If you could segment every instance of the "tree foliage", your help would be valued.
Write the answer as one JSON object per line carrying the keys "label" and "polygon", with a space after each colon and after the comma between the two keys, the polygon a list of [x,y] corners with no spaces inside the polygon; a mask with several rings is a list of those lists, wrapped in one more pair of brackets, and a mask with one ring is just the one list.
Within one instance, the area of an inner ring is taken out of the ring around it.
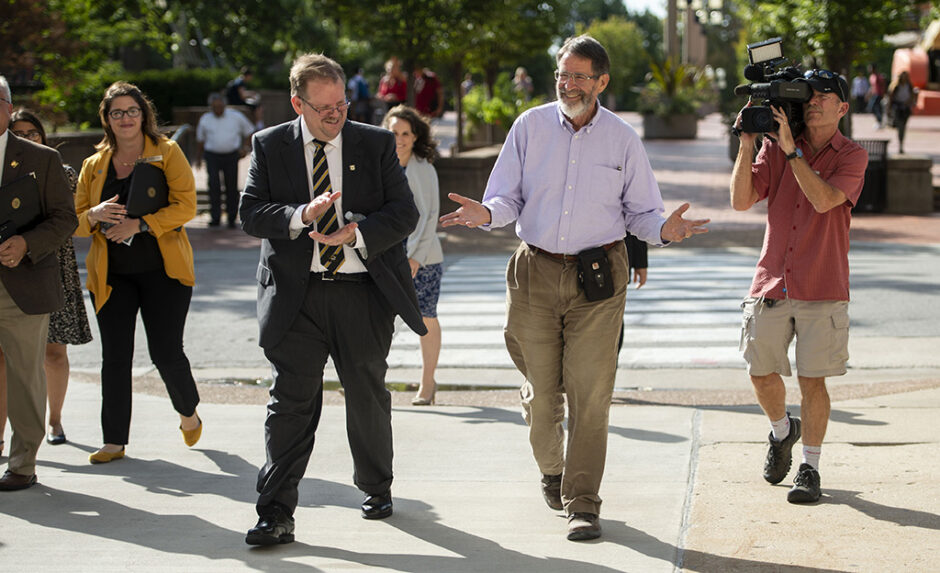
{"label": "tree foliage", "polygon": [[636,99],[636,93],[633,88],[642,83],[645,76],[650,69],[650,59],[643,47],[643,35],[636,23],[629,21],[624,16],[616,16],[600,21],[594,21],[590,26],[578,31],[592,36],[605,46],[611,61],[610,82],[606,91],[615,95],[618,102],[618,107],[632,107]]}
{"label": "tree foliage", "polygon": [[749,43],[780,35],[784,40],[786,54],[798,63],[801,57],[809,60],[806,64],[827,68],[849,76],[853,65],[873,60],[877,50],[884,47],[883,36],[916,27],[918,10],[923,3],[915,0],[842,0],[838,2],[811,0],[752,0],[741,3],[743,20],[749,23]]}

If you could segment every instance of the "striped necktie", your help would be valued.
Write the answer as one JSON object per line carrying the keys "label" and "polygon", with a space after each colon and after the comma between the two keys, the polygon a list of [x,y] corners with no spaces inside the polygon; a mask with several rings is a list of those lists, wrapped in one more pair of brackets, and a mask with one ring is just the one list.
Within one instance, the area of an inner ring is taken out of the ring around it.
{"label": "striped necktie", "polygon": [[[327,161],[324,149],[325,143],[317,140],[313,140],[316,149],[314,154],[312,175],[313,183],[313,197],[332,191]],[[321,263],[330,274],[335,274],[345,261],[342,245],[333,246],[320,244],[319,255]],[[317,231],[324,235],[329,235],[340,229],[335,204],[331,204],[328,209],[317,218]]]}

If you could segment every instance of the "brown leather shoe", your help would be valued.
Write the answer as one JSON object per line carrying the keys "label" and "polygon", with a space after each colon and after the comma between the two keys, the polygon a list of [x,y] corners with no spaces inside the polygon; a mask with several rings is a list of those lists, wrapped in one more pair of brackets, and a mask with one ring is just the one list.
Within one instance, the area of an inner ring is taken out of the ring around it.
{"label": "brown leather shoe", "polygon": [[562,479],[562,475],[549,475],[543,474],[541,481],[542,494],[546,503],[551,509],[560,511],[564,508],[560,492]]}
{"label": "brown leather shoe", "polygon": [[568,516],[568,529],[567,540],[579,541],[595,539],[601,537],[601,529],[598,515],[593,513],[581,512],[574,512]]}
{"label": "brown leather shoe", "polygon": [[0,478],[0,491],[10,491],[26,489],[34,485],[37,481],[36,474],[26,475],[18,474],[8,470]]}

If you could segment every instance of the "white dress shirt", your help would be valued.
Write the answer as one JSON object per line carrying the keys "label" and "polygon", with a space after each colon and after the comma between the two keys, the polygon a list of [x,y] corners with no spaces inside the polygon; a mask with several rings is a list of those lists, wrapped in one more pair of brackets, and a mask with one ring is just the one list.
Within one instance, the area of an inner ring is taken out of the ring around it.
{"label": "white dress shirt", "polygon": [[206,112],[199,120],[196,132],[197,141],[202,142],[206,151],[218,154],[227,154],[237,151],[241,148],[243,139],[250,137],[254,129],[244,114],[239,111],[226,108],[221,116],[217,116],[214,112]]}
{"label": "white dress shirt", "polygon": [[0,136],[0,181],[2,181],[3,174],[5,165],[5,155],[6,151],[7,143],[9,139],[9,129],[6,129]]}
{"label": "white dress shirt", "polygon": [[[337,137],[330,141],[325,143],[324,147],[329,173],[332,192],[343,192],[342,132]],[[360,231],[356,229],[356,241],[353,246],[348,244],[343,245],[345,261],[338,271],[340,273],[358,273],[367,272],[366,268],[356,252],[357,248],[366,258],[365,243]],[[313,161],[316,150],[314,139],[305,122],[301,118],[301,124],[308,188],[313,200]],[[306,226],[302,221],[303,207],[297,209],[293,215],[289,226],[291,239],[296,239]],[[325,272],[328,270],[321,264],[319,256],[320,243],[316,242],[315,251],[311,264],[311,272]],[[342,196],[334,202],[337,213],[339,228],[345,227],[345,219]],[[317,224],[315,221],[313,225],[315,229]]]}

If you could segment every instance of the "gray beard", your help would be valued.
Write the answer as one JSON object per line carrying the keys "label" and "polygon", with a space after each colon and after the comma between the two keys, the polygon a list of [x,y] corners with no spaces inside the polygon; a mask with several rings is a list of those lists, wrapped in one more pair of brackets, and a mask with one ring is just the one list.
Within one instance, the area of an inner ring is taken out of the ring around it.
{"label": "gray beard", "polygon": [[563,114],[569,118],[573,119],[578,117],[589,111],[592,100],[590,98],[591,94],[584,92],[578,103],[574,105],[570,105],[566,101],[562,99],[562,94],[556,91],[556,95]]}

